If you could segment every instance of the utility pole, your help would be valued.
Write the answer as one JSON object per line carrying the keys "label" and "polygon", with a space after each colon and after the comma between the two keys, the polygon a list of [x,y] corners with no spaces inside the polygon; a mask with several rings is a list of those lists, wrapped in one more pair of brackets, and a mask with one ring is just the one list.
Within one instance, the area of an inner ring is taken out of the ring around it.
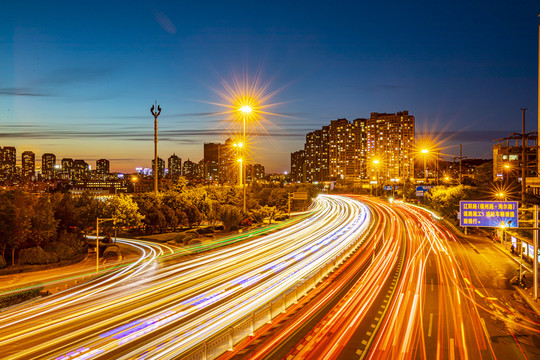
{"label": "utility pole", "polygon": [[151,110],[150,108],[151,113],[154,117],[154,170],[153,168],[154,174],[154,192],[157,197],[158,191],[158,157],[157,153],[158,139],[158,116],[159,116],[161,112],[161,108],[158,104],[157,106],[157,100],[155,104],[158,111],[154,111],[155,109],[154,105],[152,105]]}
{"label": "utility pole", "polygon": [[528,140],[528,137],[525,131],[525,114],[526,108],[522,108],[522,134],[521,132],[522,138],[522,169],[521,192],[521,199],[522,207],[526,206],[525,205],[526,183],[526,169],[527,167],[526,148]]}
{"label": "utility pole", "polygon": [[462,144],[460,144],[459,147],[459,157],[454,157],[454,162],[455,160],[455,159],[459,159],[459,183],[461,186],[463,178],[462,173],[462,160],[468,157],[464,156],[462,156]]}
{"label": "utility pole", "polygon": [[[538,57],[538,90],[537,94],[538,98],[538,105],[537,114],[538,118],[537,123],[537,131],[539,131],[540,133],[540,22],[539,23],[539,32],[538,30],[539,36]],[[538,165],[537,166],[538,173],[540,174],[540,161],[537,161]],[[540,155],[540,146],[537,152],[537,156],[539,153]],[[540,159],[539,155],[536,159]],[[539,19],[540,20],[540,15],[538,15]]]}
{"label": "utility pole", "polygon": [[536,228],[533,233],[533,248],[534,250],[533,261],[534,293],[534,299],[537,300],[538,298],[538,236],[539,232],[538,227],[538,205],[534,205],[534,227]]}

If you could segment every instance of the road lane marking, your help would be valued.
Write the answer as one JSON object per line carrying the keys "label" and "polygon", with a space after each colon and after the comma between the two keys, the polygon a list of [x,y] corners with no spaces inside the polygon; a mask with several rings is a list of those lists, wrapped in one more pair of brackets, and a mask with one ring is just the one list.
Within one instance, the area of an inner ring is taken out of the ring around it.
{"label": "road lane marking", "polygon": [[433,278],[431,280],[431,291],[434,291]]}
{"label": "road lane marking", "polygon": [[481,324],[484,331],[486,335],[488,341],[491,343],[491,338],[487,329],[484,318],[480,318]]}
{"label": "road lane marking", "polygon": [[431,337],[432,331],[433,315],[433,313],[430,313],[429,321],[428,332],[428,337]]}
{"label": "road lane marking", "polygon": [[455,358],[454,349],[454,338],[450,338],[449,351],[449,358],[450,360],[454,360]]}

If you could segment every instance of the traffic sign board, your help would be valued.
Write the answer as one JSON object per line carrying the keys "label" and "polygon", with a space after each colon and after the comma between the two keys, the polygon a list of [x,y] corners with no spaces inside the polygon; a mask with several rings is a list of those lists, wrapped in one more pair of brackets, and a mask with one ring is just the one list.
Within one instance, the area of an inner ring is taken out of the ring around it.
{"label": "traffic sign board", "polygon": [[494,227],[498,227],[502,226],[507,227],[518,227],[518,203],[514,201],[460,201],[460,225],[463,226]]}
{"label": "traffic sign board", "polygon": [[424,196],[426,192],[430,190],[430,189],[434,187],[431,185],[426,185],[422,186],[417,186],[416,189],[416,196]]}

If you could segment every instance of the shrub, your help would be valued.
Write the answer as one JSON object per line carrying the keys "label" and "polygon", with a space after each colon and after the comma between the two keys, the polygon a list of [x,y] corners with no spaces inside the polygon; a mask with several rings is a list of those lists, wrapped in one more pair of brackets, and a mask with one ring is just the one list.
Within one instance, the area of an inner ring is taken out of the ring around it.
{"label": "shrub", "polygon": [[54,256],[52,256],[40,247],[34,247],[21,250],[19,254],[19,264],[22,265],[47,264],[55,261]]}
{"label": "shrub", "polygon": [[75,258],[76,257],[76,253],[74,249],[67,245],[63,243],[59,242],[53,242],[51,243],[46,245],[44,249],[47,253],[52,254],[56,254],[56,255],[60,261],[65,260],[71,260]]}
{"label": "shrub", "polygon": [[209,234],[213,234],[215,232],[213,227],[210,226],[205,228],[200,228],[196,230],[198,234],[203,235]]}
{"label": "shrub", "polygon": [[113,258],[115,257],[120,258],[121,256],[121,251],[119,246],[117,245],[108,245],[103,254],[103,258]]}
{"label": "shrub", "polygon": [[199,240],[197,239],[193,239],[189,241],[189,245],[200,245],[203,243]]}
{"label": "shrub", "polygon": [[275,216],[274,220],[277,221],[283,221],[289,218],[290,217],[286,214],[280,214],[276,216]]}
{"label": "shrub", "polygon": [[66,245],[70,247],[75,253],[84,254],[88,254],[88,244],[85,238],[82,234],[78,233],[71,233],[63,232],[59,235],[58,242]]}
{"label": "shrub", "polygon": [[2,308],[14,305],[31,299],[37,297],[41,295],[41,290],[43,290],[43,286],[38,288],[32,289],[11,294],[0,297],[0,308]]}
{"label": "shrub", "polygon": [[251,226],[254,222],[255,221],[251,218],[249,217],[244,219],[243,219],[241,223],[239,224],[242,226]]}
{"label": "shrub", "polygon": [[0,268],[5,268],[7,264],[4,257],[1,254],[0,256]]}
{"label": "shrub", "polygon": [[221,214],[220,218],[223,224],[225,231],[235,230],[238,226],[242,219],[242,215],[240,211],[237,207],[230,205],[224,205]]}
{"label": "shrub", "polygon": [[188,245],[190,244],[192,240],[196,239],[200,236],[195,232],[186,232],[184,238],[183,243],[184,245]]}

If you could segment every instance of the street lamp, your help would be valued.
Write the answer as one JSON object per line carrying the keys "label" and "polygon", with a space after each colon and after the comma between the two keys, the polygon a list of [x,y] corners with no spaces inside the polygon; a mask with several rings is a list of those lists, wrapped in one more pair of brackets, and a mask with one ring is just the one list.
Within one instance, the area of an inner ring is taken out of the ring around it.
{"label": "street lamp", "polygon": [[[238,144],[239,148],[242,148],[242,145],[246,143],[246,121],[248,117],[252,114],[253,110],[251,106],[247,105],[243,105],[238,109],[242,116],[243,128],[242,142]],[[243,189],[243,210],[246,214],[246,193],[245,180],[243,176],[244,171],[243,170],[243,163],[241,158],[239,161],[242,168],[240,172],[240,176],[241,182]],[[246,153],[241,155],[247,155]],[[243,152],[245,153],[245,149]]]}
{"label": "street lamp", "polygon": [[114,221],[114,225],[116,228],[116,218],[100,218],[98,217],[96,221],[96,273],[98,273],[99,269],[99,223],[101,222],[110,221]]}
{"label": "street lamp", "polygon": [[380,161],[378,159],[374,159],[373,162],[376,168],[376,181],[377,185],[376,190],[376,196],[378,195],[379,179],[379,167]]}
{"label": "street lamp", "polygon": [[429,150],[427,149],[423,149],[422,148],[421,153],[424,154],[423,160],[424,162],[424,183],[428,184],[427,183],[427,177],[428,179],[427,172],[427,161],[426,163],[427,156],[429,152]]}

